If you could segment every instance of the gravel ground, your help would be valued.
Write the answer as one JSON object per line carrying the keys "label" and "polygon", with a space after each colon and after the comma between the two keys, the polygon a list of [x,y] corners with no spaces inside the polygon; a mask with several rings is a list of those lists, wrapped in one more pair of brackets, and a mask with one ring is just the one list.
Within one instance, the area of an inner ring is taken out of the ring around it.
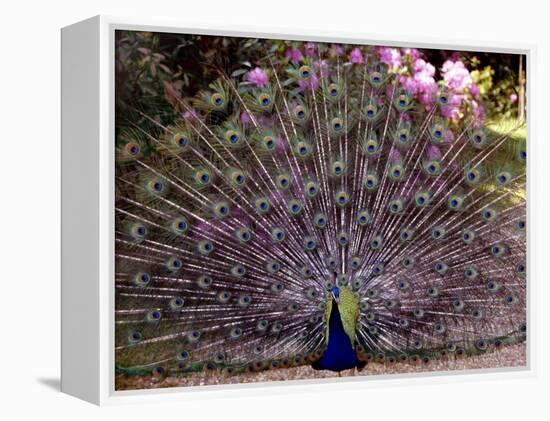
{"label": "gravel ground", "polygon": [[[230,375],[215,373],[207,374],[203,372],[193,374],[186,376],[172,376],[161,378],[150,376],[135,376],[119,374],[115,378],[115,390],[129,390],[223,384],[228,384],[303,379],[338,377],[338,374],[330,371],[317,371],[308,366],[290,368],[280,369]],[[341,377],[421,372],[489,368],[526,366],[526,343],[518,344],[506,347],[499,351],[474,357],[458,359],[450,359],[433,361],[428,365],[419,364],[415,365],[402,363],[385,364],[377,363],[369,363],[360,373],[356,370],[346,370],[341,373]]]}

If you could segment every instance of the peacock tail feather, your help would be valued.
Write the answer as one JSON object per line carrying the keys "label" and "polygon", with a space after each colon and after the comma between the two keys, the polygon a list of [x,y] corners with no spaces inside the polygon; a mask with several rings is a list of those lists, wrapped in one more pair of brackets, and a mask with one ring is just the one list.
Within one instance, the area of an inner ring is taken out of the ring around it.
{"label": "peacock tail feather", "polygon": [[177,117],[168,123],[138,110],[118,133],[116,145],[116,306],[115,353],[118,373],[183,375],[201,370],[220,370],[230,373],[307,364],[320,360],[331,336],[327,323],[334,305],[332,288],[339,288],[338,308],[345,331],[360,361],[392,359],[406,362],[475,355],[526,340],[526,143],[515,125],[500,131],[468,114],[459,122],[443,115],[450,96],[443,85],[433,95],[433,105],[427,107],[398,83],[398,74],[371,54],[361,63],[345,62],[321,43],[315,57],[302,57],[299,63],[269,55],[256,70],[241,69],[230,75],[222,70],[205,90],[190,98],[168,91]]}

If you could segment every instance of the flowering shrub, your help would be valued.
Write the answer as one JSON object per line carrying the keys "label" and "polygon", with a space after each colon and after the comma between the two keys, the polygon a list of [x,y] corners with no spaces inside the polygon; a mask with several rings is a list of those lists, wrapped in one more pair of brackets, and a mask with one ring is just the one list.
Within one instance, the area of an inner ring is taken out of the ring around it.
{"label": "flowering shrub", "polygon": [[441,107],[441,114],[455,122],[462,120],[464,116],[470,114],[474,117],[476,125],[482,125],[485,115],[483,106],[478,102],[479,94],[479,87],[474,83],[469,71],[459,58],[453,57],[446,60],[440,70],[441,79],[436,81],[436,67],[424,59],[421,52],[416,49],[401,49],[386,47],[376,49],[380,61],[390,66],[390,71],[397,74],[397,81],[406,91],[417,97],[419,102],[427,109],[434,107],[438,91],[445,91],[449,97],[447,105]]}
{"label": "flowering shrub", "polygon": [[[183,88],[192,94],[208,88],[209,81],[215,79],[217,70],[221,68],[233,76],[239,76],[252,87],[263,88],[269,84],[271,73],[265,57],[274,57],[296,67],[306,63],[312,64],[314,71],[311,78],[297,82],[301,91],[315,89],[321,86],[321,78],[326,76],[326,63],[320,56],[351,66],[360,66],[378,61],[386,64],[394,77],[395,85],[407,91],[426,109],[434,107],[438,94],[444,91],[449,100],[441,109],[441,113],[456,124],[473,115],[478,124],[488,119],[511,119],[523,115],[525,106],[524,77],[517,55],[421,50],[410,48],[380,47],[304,42],[166,34],[121,31],[117,33],[116,77],[122,89],[118,90],[116,104],[117,114],[127,116],[138,109],[168,124]],[[227,63],[237,64],[232,68],[225,68]],[[158,101],[151,101],[150,97],[158,97]]]}
{"label": "flowering shrub", "polygon": [[[481,125],[485,118],[485,110],[480,101],[481,97],[481,91],[465,63],[458,54],[454,54],[447,58],[438,70],[429,60],[421,50],[410,48],[380,47],[376,48],[365,46],[360,47],[335,44],[328,47],[329,57],[336,58],[352,64],[361,64],[365,63],[374,56],[377,60],[387,65],[390,73],[396,75],[395,82],[413,96],[428,110],[435,106],[438,93],[445,92],[449,97],[447,105],[441,107],[441,114],[457,124],[467,116],[473,116],[475,125]],[[323,61],[316,60],[321,44],[309,42],[303,43],[289,42],[274,42],[276,50],[290,63],[298,65],[307,61],[314,64],[316,71],[308,81],[300,80],[299,85],[302,90],[314,89],[319,86],[322,71]]]}

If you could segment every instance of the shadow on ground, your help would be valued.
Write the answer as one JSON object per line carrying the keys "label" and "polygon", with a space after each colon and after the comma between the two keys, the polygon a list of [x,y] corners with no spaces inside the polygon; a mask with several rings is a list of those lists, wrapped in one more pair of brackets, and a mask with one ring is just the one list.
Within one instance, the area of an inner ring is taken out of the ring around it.
{"label": "shadow on ground", "polygon": [[61,383],[59,378],[50,377],[48,378],[39,378],[38,377],[37,382],[45,386],[54,391],[59,392],[61,387]]}

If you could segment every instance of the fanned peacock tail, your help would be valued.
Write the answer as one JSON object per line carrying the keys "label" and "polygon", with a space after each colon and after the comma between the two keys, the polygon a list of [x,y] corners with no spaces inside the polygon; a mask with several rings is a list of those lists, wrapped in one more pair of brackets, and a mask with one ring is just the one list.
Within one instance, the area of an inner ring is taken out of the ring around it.
{"label": "fanned peacock tail", "polygon": [[251,71],[239,70],[230,76],[222,71],[207,89],[190,98],[169,91],[178,118],[168,125],[136,109],[140,122],[131,120],[117,138],[116,193],[116,363],[119,373],[185,374],[205,369],[222,369],[228,373],[315,363],[321,359],[331,336],[328,323],[333,306],[337,305],[344,330],[360,363],[376,360],[425,361],[484,353],[526,339],[525,142],[508,133],[503,135],[484,127],[472,112],[457,122],[444,113],[451,96],[442,83],[429,107],[404,88],[390,68],[371,53],[364,62],[347,63],[320,44],[314,57],[301,57],[299,63],[271,56]]}

